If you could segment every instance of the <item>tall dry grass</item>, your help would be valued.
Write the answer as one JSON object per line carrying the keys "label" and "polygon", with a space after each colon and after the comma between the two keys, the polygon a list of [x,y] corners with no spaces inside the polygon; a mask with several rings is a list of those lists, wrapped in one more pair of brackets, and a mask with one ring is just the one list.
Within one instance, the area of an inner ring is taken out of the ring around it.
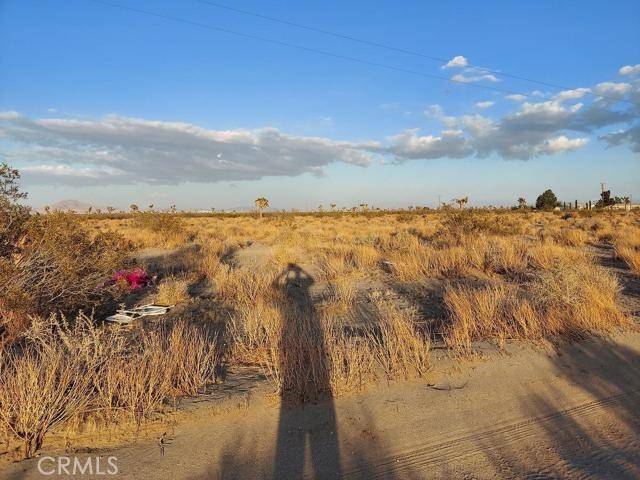
{"label": "tall dry grass", "polygon": [[592,334],[607,333],[619,328],[631,326],[631,320],[622,310],[619,303],[620,287],[616,278],[605,269],[588,262],[574,263],[565,260],[532,272],[529,281],[521,285],[500,282],[481,287],[452,286],[447,289],[444,298],[450,321],[443,339],[454,351],[468,353],[472,351],[472,342],[479,340],[498,340],[502,345],[506,339],[523,339],[537,341],[544,339],[557,340],[576,340]]}
{"label": "tall dry grass", "polygon": [[[125,418],[139,425],[183,395],[197,395],[215,381],[220,364],[260,366],[282,398],[308,402],[324,395],[342,395],[381,380],[424,376],[430,367],[431,332],[422,326],[441,325],[445,345],[457,353],[470,353],[478,340],[572,340],[630,325],[620,305],[620,287],[610,271],[596,265],[591,249],[606,243],[637,273],[637,214],[555,215],[551,213],[490,211],[432,212],[421,210],[398,215],[382,212],[371,215],[270,215],[260,220],[250,216],[190,217],[165,214],[137,214],[130,218],[88,219],[92,239],[117,230],[135,245],[171,248],[189,243],[191,254],[188,265],[161,265],[160,301],[171,304],[187,299],[188,278],[207,278],[211,294],[196,301],[211,302],[216,322],[225,323],[224,338],[216,338],[202,321],[182,320],[126,332],[103,328],[83,316],[69,323],[57,317],[36,318],[30,328],[0,349],[0,421],[13,437],[22,441],[26,455],[33,455],[49,432],[85,418],[108,423]],[[434,318],[408,296],[401,302],[375,294],[379,289],[400,292],[408,285],[418,292],[430,285],[448,286],[432,302],[445,304],[444,318]],[[237,252],[257,246],[271,254],[256,264],[243,264]],[[12,321],[30,324],[20,311]],[[292,279],[291,271],[307,270],[305,276]],[[225,342],[224,357],[218,343]],[[7,310],[3,296],[0,309]],[[369,312],[364,320],[357,315]]]}
{"label": "tall dry grass", "polygon": [[53,316],[46,319],[36,318],[20,342],[11,346],[4,346],[0,355],[0,420],[13,436],[23,442],[25,456],[32,456],[41,446],[47,433],[76,419],[90,416],[106,422],[113,421],[124,416],[133,420],[139,425],[152,414],[162,409],[166,401],[179,396],[196,394],[214,381],[220,358],[216,337],[199,327],[179,322],[154,330],[142,328],[135,336],[125,335],[122,331],[99,328],[90,318],[80,317],[72,322]]}

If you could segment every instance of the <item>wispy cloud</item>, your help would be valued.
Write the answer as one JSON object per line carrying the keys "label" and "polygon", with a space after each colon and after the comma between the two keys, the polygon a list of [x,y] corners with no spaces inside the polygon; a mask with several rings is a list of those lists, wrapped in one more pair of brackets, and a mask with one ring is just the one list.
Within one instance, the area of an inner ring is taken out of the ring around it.
{"label": "wispy cloud", "polygon": [[[143,119],[111,115],[100,119],[56,118],[34,119],[13,111],[0,112],[0,153],[11,162],[19,164],[26,182],[47,184],[98,185],[143,183],[154,184],[254,180],[269,176],[322,175],[323,168],[332,163],[339,162],[365,167],[389,157],[397,162],[422,159],[484,157],[495,153],[502,158],[527,160],[543,155],[554,155],[581,148],[596,137],[610,147],[626,145],[640,154],[640,79],[629,82],[603,82],[594,86],[562,91],[539,101],[523,96],[509,99],[519,101],[512,112],[496,118],[484,114],[448,115],[440,105],[431,105],[423,113],[443,125],[441,131],[421,133],[419,128],[411,128],[382,140],[344,141],[314,136],[293,136],[271,127],[252,130],[212,130],[194,124]],[[475,103],[477,109],[485,109],[494,105],[493,101],[486,100]],[[605,97],[587,98],[589,92]]]}
{"label": "wispy cloud", "polygon": [[494,101],[483,101],[475,103],[475,106],[480,109],[486,109],[491,107],[496,104],[495,103]]}
{"label": "wispy cloud", "polygon": [[11,159],[37,164],[24,169],[25,177],[32,181],[86,184],[91,183],[153,183],[172,184],[188,181],[201,182],[227,180],[251,180],[270,175],[298,175],[306,172],[317,174],[322,167],[336,161],[367,167],[373,158],[366,148],[377,147],[374,143],[365,144],[337,141],[319,137],[307,137],[287,135],[274,128],[220,131],[206,129],[192,124],[146,120],[136,118],[109,116],[99,120],[55,119],[31,119],[14,112],[2,112],[0,116],[0,138],[5,140],[4,155]]}
{"label": "wispy cloud", "polygon": [[483,81],[496,82],[500,81],[494,74],[490,74],[467,75],[460,73],[452,76],[451,79],[452,81],[462,83],[475,83]]}

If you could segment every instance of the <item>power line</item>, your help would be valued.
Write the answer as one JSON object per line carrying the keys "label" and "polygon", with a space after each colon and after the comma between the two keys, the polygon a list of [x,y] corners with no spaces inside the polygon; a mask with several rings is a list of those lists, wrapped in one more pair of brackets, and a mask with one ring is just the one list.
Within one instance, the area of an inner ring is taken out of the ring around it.
{"label": "power line", "polygon": [[88,0],[96,3],[124,10],[177,22],[219,32],[300,50],[371,66],[396,71],[428,78],[443,80],[451,83],[490,90],[510,94],[519,94],[519,92],[492,86],[465,82],[440,75],[426,73],[418,71],[353,57],[282,41],[216,26],[174,16],[162,14],[155,12],[110,2],[105,0]]}
{"label": "power line", "polygon": [[[372,61],[350,56],[338,54],[331,52],[301,45],[237,31],[183,18],[128,6],[110,2],[105,0],[88,0],[95,3],[123,10],[176,22],[223,33],[299,50],[348,61],[393,71],[396,71],[421,77],[442,80],[452,83],[487,90],[508,94],[521,94],[520,92],[482,84],[471,83],[440,75],[427,73],[419,71]],[[626,100],[621,100],[629,103],[633,103]],[[602,98],[607,98],[607,97],[596,95]]]}
{"label": "power line", "polygon": [[[196,0],[200,3],[206,4],[213,7],[230,11],[240,14],[251,16],[294,27],[362,44],[422,58],[437,62],[442,64],[450,61],[447,59],[391,45],[368,40],[315,27],[270,16],[218,3],[208,0]],[[556,89],[565,90],[571,90],[571,87],[517,75],[502,71],[471,64],[467,64],[466,66],[480,71],[536,84]],[[592,92],[587,92],[587,94],[600,98],[625,102],[635,105],[635,103],[628,100],[596,94]]]}

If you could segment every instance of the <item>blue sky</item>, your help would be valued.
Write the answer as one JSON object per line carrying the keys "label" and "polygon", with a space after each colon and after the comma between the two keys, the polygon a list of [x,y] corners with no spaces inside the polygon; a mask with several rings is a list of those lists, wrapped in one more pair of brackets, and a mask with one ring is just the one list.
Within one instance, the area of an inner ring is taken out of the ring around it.
{"label": "blue sky", "polygon": [[[542,190],[551,187],[562,200],[597,198],[600,182],[605,180],[615,194],[640,196],[640,5],[637,1],[525,2],[338,2],[234,1],[227,5],[318,28],[455,61],[447,68],[440,62],[365,45],[225,10],[194,0],[112,0],[127,7],[405,69],[468,82],[453,83],[290,48],[85,0],[52,1],[4,0],[0,2],[0,157],[21,168],[32,205],[45,205],[68,197],[100,205],[128,206],[132,202],[184,208],[239,208],[249,206],[256,196],[267,196],[274,208],[311,208],[333,202],[347,206],[365,202],[380,206],[435,205],[437,200],[469,195],[471,204],[512,205],[520,195],[532,201]],[[569,87],[570,93],[558,96],[559,89],[505,77],[502,72]],[[509,91],[527,96],[508,99]]]}

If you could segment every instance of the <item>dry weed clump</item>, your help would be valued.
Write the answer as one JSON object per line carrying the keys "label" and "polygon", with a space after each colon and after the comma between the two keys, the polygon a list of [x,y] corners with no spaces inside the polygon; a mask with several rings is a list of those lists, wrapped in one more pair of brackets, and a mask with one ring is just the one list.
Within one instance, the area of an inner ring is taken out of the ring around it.
{"label": "dry weed clump", "polygon": [[478,288],[462,286],[450,286],[445,293],[445,301],[450,323],[445,329],[444,342],[456,352],[470,353],[473,340],[497,340],[502,345],[506,339],[518,339],[538,341],[544,338],[552,340],[575,340],[589,335],[610,332],[616,328],[630,326],[630,320],[620,309],[618,299],[620,288],[616,278],[603,268],[589,263],[578,263],[559,261],[552,265],[533,272],[530,281],[520,286],[506,283],[497,283]]}
{"label": "dry weed clump", "polygon": [[624,261],[632,272],[637,276],[640,276],[640,228],[636,227],[627,227],[619,230],[616,236],[612,238],[617,257]]}
{"label": "dry weed clump", "polygon": [[629,268],[636,276],[640,276],[640,249],[628,246],[620,245],[622,246],[616,246],[616,252],[617,256],[625,262]]}
{"label": "dry weed clump", "polygon": [[159,284],[156,299],[157,304],[170,306],[175,305],[189,301],[190,297],[189,292],[189,282],[187,278],[183,277],[170,277],[165,279]]}
{"label": "dry weed clump", "polygon": [[374,297],[373,302],[376,307],[378,319],[377,329],[368,335],[376,359],[388,379],[392,379],[398,376],[408,377],[415,376],[422,377],[429,369],[429,356],[430,342],[428,332],[423,333],[419,332],[416,326],[416,312],[412,310],[402,310],[389,302]]}
{"label": "dry weed clump", "polygon": [[[169,248],[174,248],[187,242],[191,236],[186,227],[185,223],[180,216],[172,213],[150,212],[139,212],[134,215],[131,223],[134,228],[143,231],[142,235],[137,235],[141,244],[147,246],[161,246]],[[151,234],[152,238],[144,238],[145,234],[147,237]]]}
{"label": "dry weed clump", "polygon": [[0,419],[13,435],[24,443],[24,457],[31,457],[41,446],[47,433],[52,429],[64,423],[87,408],[91,397],[91,378],[88,365],[79,358],[69,358],[62,352],[33,346],[20,353],[14,352],[6,353],[2,361],[2,369],[0,373]]}
{"label": "dry weed clump", "polygon": [[89,318],[80,316],[73,323],[54,316],[45,319],[35,318],[31,327],[16,344],[3,346],[0,355],[0,420],[12,435],[23,442],[25,456],[31,456],[41,445],[48,432],[77,418],[93,417],[105,421],[114,421],[124,414],[139,424],[151,414],[163,408],[165,401],[183,395],[194,395],[214,381],[220,360],[216,337],[206,330],[180,322],[163,326],[157,330],[142,328],[135,336],[125,335],[120,331],[100,328]]}

